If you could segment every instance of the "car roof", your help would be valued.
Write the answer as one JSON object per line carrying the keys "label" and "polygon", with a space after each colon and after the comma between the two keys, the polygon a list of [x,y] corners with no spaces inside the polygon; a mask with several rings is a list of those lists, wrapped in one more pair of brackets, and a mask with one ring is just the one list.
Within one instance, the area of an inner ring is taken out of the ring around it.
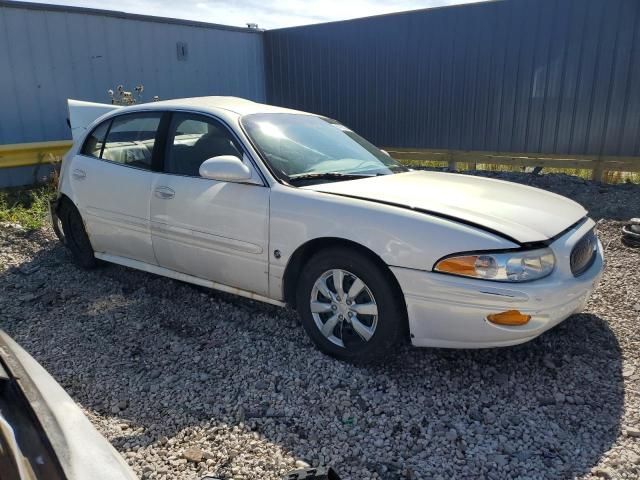
{"label": "car roof", "polygon": [[214,111],[223,110],[237,114],[239,116],[256,113],[288,113],[309,114],[309,113],[260,103],[239,97],[225,96],[207,96],[203,97],[197,97],[174,99],[141,104],[129,107],[124,107],[128,110],[146,109],[153,108],[164,109],[168,108],[173,109],[179,109],[184,108],[202,111]]}

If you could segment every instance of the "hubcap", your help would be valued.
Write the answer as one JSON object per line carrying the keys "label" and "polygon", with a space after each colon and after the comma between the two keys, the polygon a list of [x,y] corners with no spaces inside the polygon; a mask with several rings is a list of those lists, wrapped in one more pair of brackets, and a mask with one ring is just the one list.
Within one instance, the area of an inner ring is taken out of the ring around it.
{"label": "hubcap", "polygon": [[378,316],[377,304],[371,291],[365,283],[353,273],[340,269],[332,269],[322,274],[315,282],[311,293],[310,304],[311,312],[316,325],[322,334],[330,341],[336,345],[344,348],[368,342],[374,334],[377,326]]}

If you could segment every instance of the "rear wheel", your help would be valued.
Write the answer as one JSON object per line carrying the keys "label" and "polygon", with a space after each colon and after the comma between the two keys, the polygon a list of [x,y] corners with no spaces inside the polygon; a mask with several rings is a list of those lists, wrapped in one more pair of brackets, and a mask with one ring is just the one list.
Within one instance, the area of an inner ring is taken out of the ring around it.
{"label": "rear wheel", "polygon": [[404,301],[387,273],[367,256],[353,249],[331,249],[315,254],[303,268],[297,294],[297,307],[305,330],[320,350],[339,359],[360,363],[376,362],[386,357],[400,341],[405,332],[406,320]]}
{"label": "rear wheel", "polygon": [[94,255],[94,252],[84,226],[84,223],[80,214],[76,207],[71,201],[64,199],[61,204],[58,212],[58,216],[62,225],[64,236],[65,246],[69,249],[76,264],[83,268],[88,269],[94,268],[98,263]]}

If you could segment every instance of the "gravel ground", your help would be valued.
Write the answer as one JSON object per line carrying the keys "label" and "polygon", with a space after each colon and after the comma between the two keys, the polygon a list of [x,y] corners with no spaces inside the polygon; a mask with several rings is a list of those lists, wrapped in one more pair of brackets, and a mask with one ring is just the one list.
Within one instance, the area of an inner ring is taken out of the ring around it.
{"label": "gravel ground", "polygon": [[48,228],[29,233],[13,225],[0,225],[0,325],[52,373],[143,479],[199,479],[208,473],[224,479],[275,479],[302,462],[335,465],[344,479],[616,478],[633,480],[640,476],[640,296],[640,251],[624,247],[619,240],[620,222],[613,219],[640,215],[640,186],[603,186],[561,175],[501,174],[507,178],[569,194],[593,209],[608,260],[604,278],[583,314],[576,315],[534,341],[518,347],[472,351],[416,349],[406,345],[385,365],[370,368],[356,367],[330,359],[314,349],[291,312],[113,265],[87,272],[75,268]]}

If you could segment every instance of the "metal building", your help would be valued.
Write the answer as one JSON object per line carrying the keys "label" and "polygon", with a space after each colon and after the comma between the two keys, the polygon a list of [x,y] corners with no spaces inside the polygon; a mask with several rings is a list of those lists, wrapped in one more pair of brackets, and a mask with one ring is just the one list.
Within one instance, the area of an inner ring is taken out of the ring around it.
{"label": "metal building", "polygon": [[315,112],[338,119],[382,146],[513,152],[530,152],[640,156],[640,0],[506,0],[401,13],[318,25],[265,31],[265,52],[268,101],[275,104]]}
{"label": "metal building", "polygon": [[193,22],[71,7],[0,1],[0,144],[63,139],[71,137],[66,124],[66,98],[108,103],[107,90],[121,83],[131,90],[137,84],[144,84],[147,100],[156,95],[162,99],[206,95],[235,95],[261,101],[265,100],[262,35],[260,31]]}
{"label": "metal building", "polygon": [[[106,91],[122,83],[128,88],[144,84],[143,100],[206,95],[234,95],[327,115],[347,124],[380,146],[499,152],[640,156],[640,0],[503,0],[423,10],[316,25],[265,31],[106,11],[0,0],[0,166],[3,161],[2,145],[71,138],[66,123],[66,98],[108,102]],[[0,186],[33,183],[35,170],[30,167],[0,169]]]}
{"label": "metal building", "polygon": [[[66,98],[110,103],[107,91],[122,83],[129,90],[140,84],[144,85],[143,100],[149,100],[156,95],[163,99],[207,95],[235,95],[259,101],[265,101],[263,36],[261,31],[196,22],[73,7],[65,7],[0,0],[0,145],[70,139],[70,131],[67,125]],[[0,170],[0,186],[32,182],[32,167]]]}

